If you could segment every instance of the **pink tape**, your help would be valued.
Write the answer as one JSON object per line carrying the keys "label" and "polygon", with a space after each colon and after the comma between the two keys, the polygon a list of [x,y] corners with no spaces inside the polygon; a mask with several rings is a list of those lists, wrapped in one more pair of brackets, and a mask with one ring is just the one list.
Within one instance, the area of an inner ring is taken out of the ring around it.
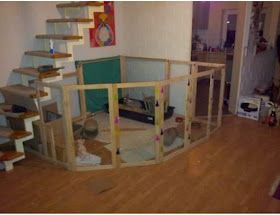
{"label": "pink tape", "polygon": [[158,135],[155,136],[155,141],[160,141],[160,136]]}
{"label": "pink tape", "polygon": [[114,124],[119,124],[120,120],[120,117],[116,117],[114,122],[116,123]]}

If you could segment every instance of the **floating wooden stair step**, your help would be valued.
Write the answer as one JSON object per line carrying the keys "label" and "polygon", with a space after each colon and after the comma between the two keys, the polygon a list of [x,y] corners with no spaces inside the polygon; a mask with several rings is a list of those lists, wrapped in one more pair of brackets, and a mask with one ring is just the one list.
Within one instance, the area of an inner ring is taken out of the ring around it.
{"label": "floating wooden stair step", "polygon": [[101,6],[105,5],[101,2],[93,1],[85,1],[83,2],[75,2],[65,3],[57,4],[56,7],[59,8],[75,7],[79,7],[94,6]]}
{"label": "floating wooden stair step", "polygon": [[93,19],[83,18],[61,18],[59,19],[49,19],[48,18],[47,23],[66,23],[70,22],[81,23],[89,23],[93,21]]}
{"label": "floating wooden stair step", "polygon": [[25,55],[34,56],[48,58],[56,59],[59,58],[64,58],[71,57],[72,55],[68,53],[64,53],[56,52],[53,54],[49,53],[51,52],[45,51],[41,50],[43,51],[27,51],[26,50]]}
{"label": "floating wooden stair step", "polygon": [[77,40],[82,39],[82,36],[74,35],[70,35],[54,34],[47,34],[43,35],[36,35],[36,38],[39,39],[46,39],[61,40]]}
{"label": "floating wooden stair step", "polygon": [[31,118],[39,115],[39,113],[38,112],[30,111],[19,113],[15,113],[11,111],[12,107],[13,106],[9,104],[5,104],[4,103],[0,104],[0,115],[4,115],[8,117],[23,119]]}
{"label": "floating wooden stair step", "polygon": [[52,71],[42,72],[41,73],[35,68],[29,67],[26,67],[22,68],[18,68],[13,70],[14,72],[27,75],[41,79],[49,78],[51,77],[55,77],[60,75],[58,71],[57,73],[57,70]]}
{"label": "floating wooden stair step", "polygon": [[19,139],[32,135],[32,133],[30,132],[25,131],[21,130],[13,130],[9,128],[1,126],[0,127],[0,137],[3,137],[15,140],[15,139]]}
{"label": "floating wooden stair step", "polygon": [[[35,88],[29,87],[22,85],[19,84],[15,85],[11,85],[3,87],[0,88],[0,92],[2,92],[6,100],[6,96],[10,96],[17,95],[23,97],[31,98],[35,98],[37,97],[37,93]],[[48,95],[49,94],[43,91],[40,91],[40,97],[43,97]]]}
{"label": "floating wooden stair step", "polygon": [[10,161],[18,158],[22,158],[23,157],[24,159],[24,153],[20,152],[12,151],[5,151],[0,154],[4,153],[2,154],[4,155],[0,156],[0,161]]}

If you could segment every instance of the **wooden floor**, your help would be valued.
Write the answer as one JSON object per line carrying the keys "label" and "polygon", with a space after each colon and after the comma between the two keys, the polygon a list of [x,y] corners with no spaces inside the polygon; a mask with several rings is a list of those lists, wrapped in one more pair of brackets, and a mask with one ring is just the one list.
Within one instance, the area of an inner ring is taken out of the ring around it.
{"label": "wooden floor", "polygon": [[[37,158],[31,156],[16,165],[14,171],[9,173],[0,172],[0,188],[1,192],[0,205],[0,212],[280,212],[280,201],[272,198],[268,194],[271,186],[276,177],[280,174],[280,129],[267,127],[254,121],[233,117],[224,117],[224,127],[219,130],[206,142],[162,164],[158,165],[91,172],[70,172],[47,163]],[[90,185],[95,180],[109,177],[118,185],[111,190],[95,195]]]}

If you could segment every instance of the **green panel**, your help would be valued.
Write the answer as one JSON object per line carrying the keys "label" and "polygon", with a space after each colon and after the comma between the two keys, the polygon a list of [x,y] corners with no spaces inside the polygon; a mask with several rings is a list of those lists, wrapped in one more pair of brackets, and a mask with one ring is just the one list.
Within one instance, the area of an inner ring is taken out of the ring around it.
{"label": "green panel", "polygon": [[[83,68],[84,83],[87,84],[114,83],[121,83],[120,66],[120,57],[115,57],[113,58],[105,59],[89,61],[82,62]],[[87,90],[85,91],[87,111],[94,112],[104,109],[104,105],[108,103],[108,93],[107,89],[96,90]],[[121,90],[118,91],[119,97],[121,97]]]}

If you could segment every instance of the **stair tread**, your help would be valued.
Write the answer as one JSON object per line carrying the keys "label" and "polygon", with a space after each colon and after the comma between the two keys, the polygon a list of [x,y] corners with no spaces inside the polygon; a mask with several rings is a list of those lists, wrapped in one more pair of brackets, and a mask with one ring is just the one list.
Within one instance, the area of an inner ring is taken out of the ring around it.
{"label": "stair tread", "polygon": [[[35,88],[25,86],[20,84],[15,84],[17,85],[10,85],[3,87],[0,88],[0,90],[3,94],[4,93],[16,94],[24,97],[35,98],[37,97],[37,93]],[[49,94],[43,91],[40,91],[40,97],[43,97],[48,95]]]}
{"label": "stair tread", "polygon": [[79,7],[92,6],[101,6],[105,5],[101,2],[93,1],[83,1],[81,2],[75,2],[65,3],[61,3],[56,5],[57,8],[75,7]]}
{"label": "stair tread", "polygon": [[77,35],[73,35],[57,34],[39,34],[41,35],[36,35],[36,38],[39,39],[47,39],[62,40],[77,40],[82,39],[82,36]]}
{"label": "stair tread", "polygon": [[11,128],[3,127],[5,126],[0,126],[0,137],[3,137],[13,139],[19,139],[32,135],[32,133],[27,131],[19,130],[12,130]]}
{"label": "stair tread", "polygon": [[8,117],[16,118],[25,119],[37,116],[39,115],[39,113],[34,111],[29,111],[25,112],[17,113],[12,112],[11,109],[12,105],[3,103],[1,104],[0,105],[0,115],[4,115]]}
{"label": "stair tread", "polygon": [[57,70],[52,71],[42,72],[40,74],[36,68],[30,67],[24,67],[20,68],[17,68],[13,70],[14,72],[22,74],[28,75],[39,78],[39,79],[43,79],[53,77],[59,76],[60,75],[58,71],[57,73]]}
{"label": "stair tread", "polygon": [[2,156],[0,156],[0,161],[10,161],[20,157],[24,157],[24,153],[23,152],[9,151],[4,151]]}
{"label": "stair tread", "polygon": [[37,50],[39,51],[26,51],[25,54],[26,55],[41,57],[50,58],[56,59],[57,58],[64,58],[71,57],[72,55],[68,53],[54,52],[56,53],[52,54],[50,52],[42,50]]}
{"label": "stair tread", "polygon": [[93,21],[93,19],[85,18],[59,18],[55,19],[47,19],[47,23],[55,23],[70,22],[75,22],[88,23]]}

